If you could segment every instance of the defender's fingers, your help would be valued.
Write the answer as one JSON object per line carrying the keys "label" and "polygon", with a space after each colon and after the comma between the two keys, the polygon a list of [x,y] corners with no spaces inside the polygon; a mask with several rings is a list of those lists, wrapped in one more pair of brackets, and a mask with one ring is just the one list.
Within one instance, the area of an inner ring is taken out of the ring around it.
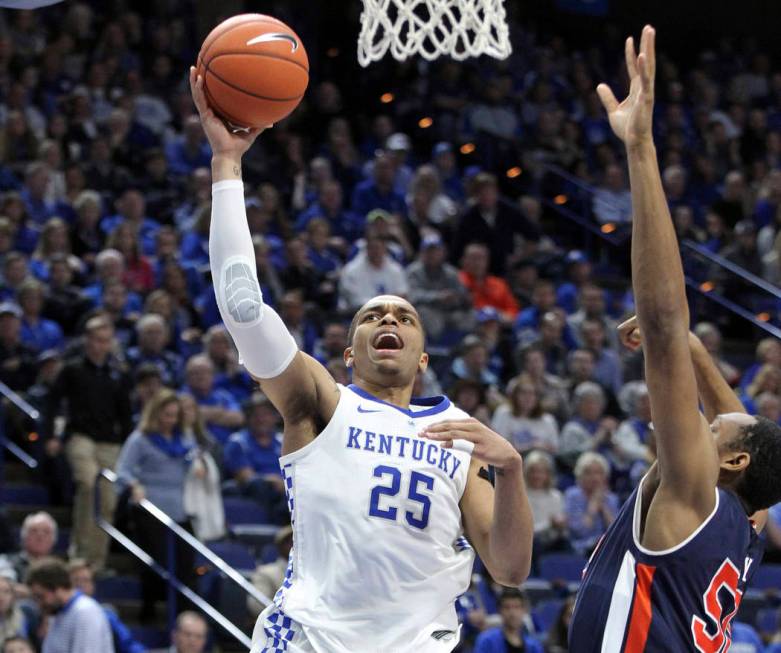
{"label": "defender's fingers", "polygon": [[637,54],[634,43],[634,39],[630,35],[625,42],[625,56],[627,71],[630,81],[636,77],[638,73],[637,64]]}
{"label": "defender's fingers", "polygon": [[607,84],[602,83],[597,86],[597,93],[604,107],[609,114],[613,112],[618,108],[619,104],[612,91]]}
{"label": "defender's fingers", "polygon": [[652,81],[655,74],[656,65],[655,58],[655,29],[648,24],[644,29],[643,34],[644,42],[641,47],[641,53],[644,54],[647,61],[646,65]]}
{"label": "defender's fingers", "polygon": [[640,73],[641,85],[644,93],[649,94],[653,92],[653,79],[649,69],[649,64],[645,54],[641,53],[638,58],[638,65]]}

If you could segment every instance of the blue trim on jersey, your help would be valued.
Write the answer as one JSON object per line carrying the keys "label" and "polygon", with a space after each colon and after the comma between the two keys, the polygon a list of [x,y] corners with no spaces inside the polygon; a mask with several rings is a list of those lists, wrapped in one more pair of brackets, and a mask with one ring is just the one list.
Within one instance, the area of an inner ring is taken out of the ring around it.
{"label": "blue trim on jersey", "polygon": [[446,411],[451,405],[450,400],[446,397],[441,395],[432,397],[413,397],[410,402],[410,405],[423,406],[430,406],[422,411],[413,411],[409,409],[405,409],[382,400],[376,397],[365,390],[353,384],[346,386],[355,393],[363,398],[392,408],[410,417],[425,417],[437,414]]}

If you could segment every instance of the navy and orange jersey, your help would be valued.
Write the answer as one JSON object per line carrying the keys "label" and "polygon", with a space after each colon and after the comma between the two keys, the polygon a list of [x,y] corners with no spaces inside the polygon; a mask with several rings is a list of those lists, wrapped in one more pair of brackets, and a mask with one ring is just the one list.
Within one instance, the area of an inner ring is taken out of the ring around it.
{"label": "navy and orange jersey", "polygon": [[712,513],[696,531],[678,546],[664,551],[652,552],[640,545],[641,483],[624,505],[613,523],[603,537],[585,569],[569,631],[570,653],[726,653],[731,643],[730,621],[736,613],[745,590],[761,560],[763,544],[737,497],[729,491],[716,489],[716,504]]}

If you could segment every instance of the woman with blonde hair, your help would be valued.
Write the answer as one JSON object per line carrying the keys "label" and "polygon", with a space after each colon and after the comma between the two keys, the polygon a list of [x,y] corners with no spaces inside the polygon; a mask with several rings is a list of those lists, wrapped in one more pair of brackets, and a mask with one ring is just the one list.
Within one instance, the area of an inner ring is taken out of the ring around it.
{"label": "woman with blonde hair", "polygon": [[30,266],[31,271],[39,279],[46,281],[49,277],[49,268],[52,256],[59,254],[66,256],[68,264],[74,274],[79,275],[85,271],[83,262],[77,257],[72,254],[70,236],[67,223],[61,218],[55,216],[46,221],[40,233],[37,245],[31,257]]}
{"label": "woman with blonde hair", "polygon": [[554,417],[543,410],[541,397],[537,386],[528,375],[521,374],[510,381],[507,390],[508,402],[497,407],[493,417],[491,428],[505,437],[521,453],[534,449],[541,449],[555,454],[558,449],[558,426]]}
{"label": "woman with blonde hair", "polygon": [[567,529],[567,521],[565,516],[563,495],[556,487],[555,464],[551,455],[543,451],[533,451],[524,457],[524,474],[527,487],[527,493],[532,510],[534,527],[534,556],[550,551],[568,549],[566,537]]}
{"label": "woman with blonde hair", "polygon": [[4,575],[0,575],[0,643],[11,637],[26,637],[28,634],[28,625],[26,616],[16,601],[14,593],[14,584],[11,578]]}
{"label": "woman with blonde hair", "polygon": [[[136,429],[123,444],[117,463],[119,487],[129,491],[131,503],[138,504],[147,499],[185,529],[192,532],[192,526],[184,505],[184,487],[190,468],[198,453],[194,436],[185,429],[184,416],[180,399],[173,390],[163,388],[147,402]],[[136,542],[163,566],[167,565],[167,539],[166,528],[143,508],[137,505],[131,516]],[[157,575],[144,566],[142,570],[142,619],[155,617],[155,601],[164,599],[164,585]],[[177,538],[177,577],[189,585],[194,579],[192,550]]]}

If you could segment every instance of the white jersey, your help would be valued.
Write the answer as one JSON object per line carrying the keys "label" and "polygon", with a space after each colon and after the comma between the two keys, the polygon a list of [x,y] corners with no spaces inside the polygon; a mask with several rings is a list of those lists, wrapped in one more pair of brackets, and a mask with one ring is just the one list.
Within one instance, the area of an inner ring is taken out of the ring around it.
{"label": "white jersey", "polygon": [[279,459],[286,485],[295,539],[284,583],[256,625],[252,652],[313,651],[319,653],[388,653],[450,651],[458,643],[458,623],[453,602],[468,588],[475,553],[464,537],[459,503],[466,486],[471,455],[463,451],[443,448],[436,442],[417,437],[424,426],[438,421],[469,417],[443,397],[414,399],[409,411],[393,406],[352,385],[340,388],[340,399],[330,423],[310,444]]}

